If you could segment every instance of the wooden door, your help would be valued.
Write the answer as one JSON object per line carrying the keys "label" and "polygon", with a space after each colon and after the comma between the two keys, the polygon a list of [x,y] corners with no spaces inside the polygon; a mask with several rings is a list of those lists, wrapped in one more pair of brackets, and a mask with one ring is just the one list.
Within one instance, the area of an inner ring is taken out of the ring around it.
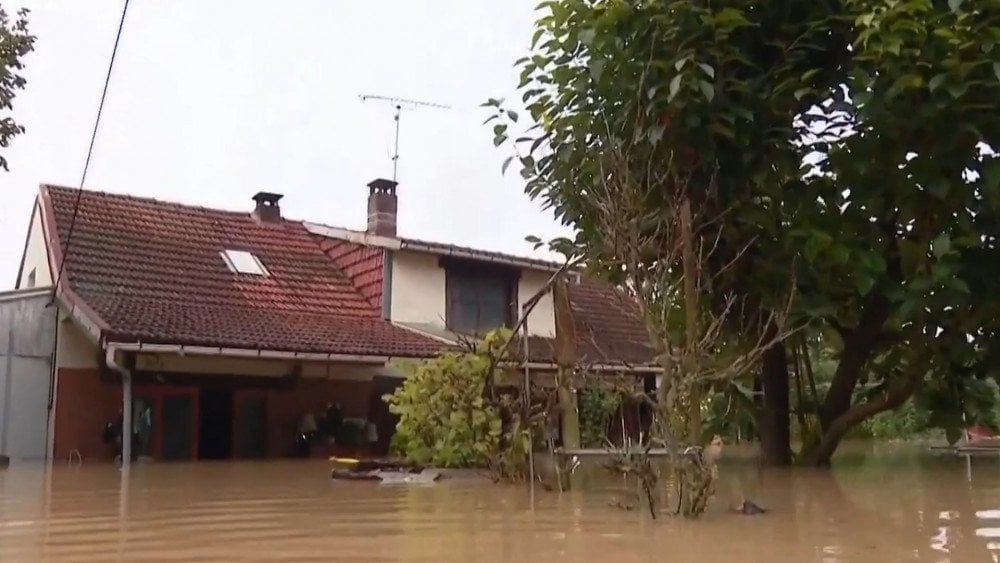
{"label": "wooden door", "polygon": [[139,385],[134,388],[133,411],[134,420],[137,413],[141,413],[141,423],[136,429],[140,431],[140,451],[142,455],[148,455],[157,460],[193,460],[197,458],[199,402],[198,387],[191,386]]}
{"label": "wooden door", "polygon": [[233,403],[233,457],[237,459],[261,459],[266,457],[267,451],[266,443],[267,439],[267,395],[265,390],[255,389],[239,389],[234,392]]}

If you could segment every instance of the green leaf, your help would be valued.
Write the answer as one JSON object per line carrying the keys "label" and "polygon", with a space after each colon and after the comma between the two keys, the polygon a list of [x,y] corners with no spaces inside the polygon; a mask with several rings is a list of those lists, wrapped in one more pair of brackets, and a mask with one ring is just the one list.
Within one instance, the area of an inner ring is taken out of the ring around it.
{"label": "green leaf", "polygon": [[796,100],[801,100],[805,96],[812,92],[814,90],[809,87],[805,87],[797,90],[793,94]]}
{"label": "green leaf", "polygon": [[863,272],[857,272],[855,279],[855,285],[859,293],[863,295],[866,294],[874,287],[876,280],[873,276]]}
{"label": "green leaf", "polygon": [[968,88],[968,83],[958,83],[956,84],[952,84],[947,87],[948,92],[952,95],[953,98],[959,98],[967,92]]}
{"label": "green leaf", "polygon": [[941,233],[933,240],[931,246],[933,255],[939,259],[951,252],[951,240],[948,233]]}
{"label": "green leaf", "polygon": [[686,63],[689,59],[689,57],[685,57],[675,62],[674,66],[676,71],[680,72],[682,70]]}
{"label": "green leaf", "polygon": [[668,101],[671,101],[678,93],[680,88],[683,75],[678,74],[669,82],[669,90]]}
{"label": "green leaf", "polygon": [[501,124],[503,123],[495,125],[493,129],[494,135],[500,135],[506,132],[507,126],[508,128],[507,124]]}
{"label": "green leaf", "polygon": [[715,79],[715,72],[714,68],[710,65],[703,63],[699,63],[698,67],[699,66],[705,74],[711,78]]}
{"label": "green leaf", "polygon": [[948,0],[948,5],[952,12],[958,12],[965,0]]}
{"label": "green leaf", "polygon": [[514,157],[513,155],[507,157],[504,161],[502,165],[502,174],[505,174],[506,171],[512,161]]}
{"label": "green leaf", "polygon": [[998,80],[999,82],[1000,80],[1000,62],[996,62],[992,65],[994,73]]}
{"label": "green leaf", "polygon": [[710,82],[703,80],[699,81],[699,86],[703,94],[709,103],[713,100],[715,91],[714,92],[714,87]]}
{"label": "green leaf", "polygon": [[713,19],[717,25],[735,27],[740,25],[749,24],[742,10],[731,7],[726,7],[715,14]]}
{"label": "green leaf", "polygon": [[943,82],[947,79],[947,73],[942,73],[933,77],[928,83],[928,87],[931,92],[933,92],[940,87]]}
{"label": "green leaf", "polygon": [[538,42],[543,34],[547,31],[542,27],[538,27],[534,33],[532,37],[530,45],[532,50],[536,47]]}
{"label": "green leaf", "polygon": [[586,28],[588,29],[581,30],[578,35],[578,40],[585,45],[589,46],[592,44],[596,34],[595,30],[592,28]]}
{"label": "green leaf", "polygon": [[509,118],[514,122],[518,121],[518,113],[512,110],[507,110],[506,113]]}
{"label": "green leaf", "polygon": [[590,75],[594,81],[599,81],[603,73],[606,63],[606,61],[601,59],[595,59],[590,62],[589,67]]}

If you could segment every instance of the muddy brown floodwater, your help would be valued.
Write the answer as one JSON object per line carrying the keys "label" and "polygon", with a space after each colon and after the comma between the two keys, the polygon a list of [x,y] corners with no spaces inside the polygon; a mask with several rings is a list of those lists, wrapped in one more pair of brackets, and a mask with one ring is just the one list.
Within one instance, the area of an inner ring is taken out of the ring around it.
{"label": "muddy brown floodwater", "polygon": [[[609,505],[624,493],[622,481],[592,471],[581,476],[587,490],[565,494],[537,492],[533,500],[526,487],[495,485],[483,479],[463,475],[431,486],[384,486],[361,482],[334,482],[328,478],[328,463],[300,461],[135,465],[125,479],[113,465],[45,466],[17,463],[0,475],[0,561],[220,560],[359,561],[741,561],[1000,561],[1000,458],[973,458],[970,473],[964,458],[932,456],[917,448],[860,447],[845,452],[834,470],[760,470],[749,458],[725,461],[718,493],[704,519],[692,523],[667,516],[654,521],[642,510],[625,511]],[[767,515],[747,517],[727,513],[727,504],[734,490],[770,509]]]}

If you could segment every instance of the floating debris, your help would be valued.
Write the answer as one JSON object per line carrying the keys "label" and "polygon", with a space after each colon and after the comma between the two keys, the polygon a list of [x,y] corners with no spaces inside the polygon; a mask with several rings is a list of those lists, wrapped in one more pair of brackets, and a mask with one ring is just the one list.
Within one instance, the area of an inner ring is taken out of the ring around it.
{"label": "floating debris", "polygon": [[734,512],[743,515],[757,515],[766,513],[768,509],[765,509],[756,504],[752,501],[748,500],[744,500],[741,506],[734,507]]}
{"label": "floating debris", "polygon": [[431,469],[412,463],[400,460],[382,459],[360,460],[349,458],[343,458],[331,457],[330,460],[347,467],[335,467],[330,474],[333,479],[344,480],[379,481],[384,484],[430,484],[441,478],[442,474],[440,470]]}

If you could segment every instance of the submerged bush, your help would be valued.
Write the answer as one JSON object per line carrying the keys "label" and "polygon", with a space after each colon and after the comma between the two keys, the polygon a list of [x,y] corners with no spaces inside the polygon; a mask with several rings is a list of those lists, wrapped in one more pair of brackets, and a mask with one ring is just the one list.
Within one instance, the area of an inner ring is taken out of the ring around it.
{"label": "submerged bush", "polygon": [[405,382],[393,393],[383,397],[392,413],[400,417],[392,443],[395,452],[414,462],[444,467],[462,467],[485,466],[498,447],[502,431],[501,417],[498,408],[489,404],[484,392],[489,371],[492,367],[491,353],[506,337],[501,333],[490,333],[468,353],[446,353],[429,360],[399,362],[397,366],[406,376]]}
{"label": "submerged bush", "polygon": [[589,447],[603,447],[607,438],[607,431],[612,417],[621,405],[620,397],[610,388],[600,385],[590,385],[578,390],[578,403],[581,439],[584,446]]}

